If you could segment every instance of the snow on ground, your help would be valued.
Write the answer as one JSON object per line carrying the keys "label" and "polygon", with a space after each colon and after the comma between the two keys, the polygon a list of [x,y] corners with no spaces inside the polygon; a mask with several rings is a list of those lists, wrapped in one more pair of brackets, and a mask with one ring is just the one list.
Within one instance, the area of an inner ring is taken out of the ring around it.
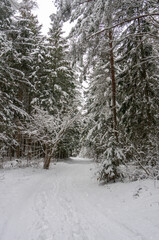
{"label": "snow on ground", "polygon": [[159,182],[155,182],[151,180],[138,181],[130,183],[116,183],[102,186],[98,184],[94,176],[94,165],[90,160],[82,159],[73,159],[66,162],[60,162],[56,165],[52,165],[50,170],[32,168],[0,170],[0,239],[3,240],[159,240]]}

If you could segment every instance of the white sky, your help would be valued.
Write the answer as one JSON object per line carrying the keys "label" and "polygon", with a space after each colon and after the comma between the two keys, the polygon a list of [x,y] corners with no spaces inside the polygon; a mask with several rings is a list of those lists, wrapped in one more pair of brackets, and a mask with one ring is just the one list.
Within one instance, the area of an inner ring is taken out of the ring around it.
{"label": "white sky", "polygon": [[[56,9],[53,2],[55,1],[53,0],[36,0],[37,4],[38,4],[38,8],[34,11],[35,13],[38,17],[39,23],[43,25],[42,29],[42,33],[45,35],[47,35],[50,25],[50,16],[51,14],[56,12]],[[63,24],[63,31],[66,32],[62,35],[65,37],[68,35],[71,29],[71,26],[74,26],[74,24],[70,24],[67,22]],[[16,1],[20,3],[23,0],[18,0]]]}
{"label": "white sky", "polygon": [[[38,6],[38,10],[37,8],[35,12],[38,16],[39,22],[43,25],[42,30],[43,34],[45,34],[46,35],[49,29],[50,25],[50,16],[51,14],[56,12],[56,9],[54,5],[53,0],[37,0]],[[65,22],[63,26],[63,30],[65,33],[64,32],[63,36],[67,36],[70,31],[72,25],[70,25],[67,21],[66,24]]]}
{"label": "white sky", "polygon": [[47,34],[50,24],[50,18],[49,18],[51,14],[56,12],[56,9],[54,5],[52,0],[37,0],[38,5],[38,9],[35,10],[37,11],[35,11],[38,16],[39,21],[43,26],[42,30],[43,34]]}

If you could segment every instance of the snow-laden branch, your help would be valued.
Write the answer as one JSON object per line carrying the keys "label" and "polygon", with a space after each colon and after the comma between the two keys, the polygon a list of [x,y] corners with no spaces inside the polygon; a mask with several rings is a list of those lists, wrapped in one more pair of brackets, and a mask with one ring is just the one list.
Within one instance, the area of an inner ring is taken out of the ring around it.
{"label": "snow-laden branch", "polygon": [[59,136],[62,129],[64,129],[67,124],[67,117],[62,117],[62,113],[60,112],[57,113],[53,115],[49,114],[46,110],[40,109],[39,107],[35,107],[34,109],[34,113],[32,117],[31,121],[27,127],[28,128],[26,132],[30,137],[32,137],[37,140],[48,144],[54,145],[54,143]]}
{"label": "snow-laden branch", "polygon": [[18,9],[19,7],[19,3],[15,0],[9,0],[9,1],[14,9]]}
{"label": "snow-laden branch", "polygon": [[159,12],[155,13],[153,13],[145,14],[137,16],[134,17],[129,19],[125,19],[125,20],[116,24],[112,26],[107,27],[89,36],[88,35],[88,39],[89,39],[108,30],[110,30],[119,26],[121,26],[126,23],[133,21],[137,19],[148,17],[157,16],[159,16]]}
{"label": "snow-laden branch", "polygon": [[[27,126],[24,132],[25,136],[27,134],[28,136],[38,142],[40,142],[41,145],[45,146],[46,154],[47,158],[45,163],[48,164],[48,163],[53,155],[60,141],[63,139],[64,135],[74,122],[80,116],[81,112],[79,112],[76,114],[74,114],[73,110],[69,112],[66,114],[64,114],[63,109],[62,109],[56,113],[57,114],[52,115],[47,111],[42,109],[38,107],[34,107],[34,112],[30,121],[27,125]],[[45,167],[43,168],[47,168],[49,167]]]}

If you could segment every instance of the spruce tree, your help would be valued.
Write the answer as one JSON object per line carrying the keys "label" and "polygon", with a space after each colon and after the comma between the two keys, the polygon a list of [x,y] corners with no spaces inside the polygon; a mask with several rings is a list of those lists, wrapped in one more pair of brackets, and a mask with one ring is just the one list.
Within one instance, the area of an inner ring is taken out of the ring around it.
{"label": "spruce tree", "polygon": [[[118,176],[117,170],[117,166],[126,159],[131,158],[126,145],[129,141],[129,150],[133,142],[135,146],[135,151],[140,152],[140,159],[144,158],[142,152],[151,151],[152,156],[153,148],[157,142],[157,136],[152,132],[157,128],[158,118],[158,93],[158,62],[156,61],[158,52],[157,39],[157,28],[158,24],[157,17],[157,7],[158,1],[112,1],[113,0],[103,1],[99,0],[95,1],[87,1],[81,2],[74,0],[75,1],[56,0],[59,10],[59,14],[64,20],[77,21],[70,35],[74,42],[77,43],[76,51],[74,51],[76,59],[81,61],[84,66],[84,72],[86,64],[93,73],[91,77],[88,99],[88,114],[86,114],[89,120],[88,135],[87,139],[93,142],[93,148],[99,151],[106,160],[102,160],[100,175],[100,180],[108,179]],[[112,94],[110,107],[112,108],[110,120],[112,123],[112,128],[105,117],[103,127],[101,123],[104,111],[109,101],[109,96],[98,107],[99,95],[100,90],[102,97],[103,91],[99,88],[102,77],[97,80],[98,72],[102,73],[101,69],[101,60],[97,57],[101,53],[105,53],[105,70],[109,61],[109,72],[112,82]],[[108,174],[108,169],[111,169],[111,177]],[[103,49],[104,44],[107,46],[104,52]],[[83,55],[85,62],[80,60]],[[99,125],[102,130],[100,136]],[[155,135],[154,140],[152,140],[152,135]],[[95,122],[93,116],[97,116]],[[98,90],[93,92],[93,88]],[[105,144],[102,139],[106,139]],[[104,125],[107,126],[104,131]],[[88,117],[92,116],[93,120]],[[109,59],[106,59],[109,54]]]}
{"label": "spruce tree", "polygon": [[[42,46],[41,59],[39,71],[38,70],[39,77],[36,82],[36,94],[33,100],[34,105],[38,106],[42,109],[47,111],[51,115],[60,117],[62,122],[65,115],[71,114],[72,119],[77,112],[76,95],[76,87],[75,76],[72,69],[71,65],[71,61],[68,60],[69,52],[67,41],[65,39],[62,35],[62,25],[58,17],[53,13],[50,18],[51,18],[51,27],[49,31],[48,36],[44,43],[44,46]],[[63,136],[59,143],[57,147],[56,153],[53,154],[58,157],[67,157],[73,150],[76,144],[72,144],[72,138],[76,133],[71,125]],[[43,70],[41,72],[41,66]],[[49,148],[49,146],[46,147]]]}
{"label": "spruce tree", "polygon": [[14,48],[17,50],[18,54],[18,59],[16,67],[21,71],[23,72],[23,78],[19,80],[19,85],[18,92],[17,92],[19,100],[23,102],[23,108],[24,108],[26,112],[31,113],[31,102],[34,95],[35,87],[34,89],[34,84],[36,77],[37,79],[38,61],[38,54],[40,50],[40,41],[42,41],[42,38],[40,34],[41,27],[38,22],[37,17],[32,14],[32,11],[36,5],[34,1],[27,0],[23,0],[23,1],[19,10],[19,15],[17,18],[16,26],[17,30],[17,36],[15,40],[14,41]]}
{"label": "spruce tree", "polygon": [[[158,95],[159,91],[158,84],[158,63],[157,58],[158,52],[158,48],[156,44],[157,36],[157,28],[154,20],[149,19],[149,17],[144,17],[140,19],[136,19],[126,26],[121,37],[124,39],[119,46],[118,53],[119,56],[117,62],[121,70],[118,76],[118,97],[120,100],[120,108],[119,112],[120,126],[122,126],[122,133],[126,140],[125,145],[127,144],[132,146],[131,152],[133,152],[133,156],[127,153],[127,156],[135,157],[148,163],[155,160],[152,156],[157,154],[156,149],[157,138],[156,132],[158,124],[158,113],[159,108],[158,101],[159,103]],[[136,6],[134,5],[128,8],[126,12],[127,18],[130,16],[140,16],[150,12],[155,12],[157,8],[155,1],[151,3],[143,1],[136,1]]]}
{"label": "spruce tree", "polygon": [[[51,66],[52,70],[54,70],[52,78],[53,87],[52,85],[53,96],[55,100],[54,105],[58,109],[62,109],[64,114],[68,112],[72,112],[72,117],[78,112],[77,108],[76,97],[77,99],[76,93],[77,95],[75,76],[72,69],[71,65],[71,61],[68,60],[69,56],[69,47],[67,42],[62,36],[62,25],[59,18],[53,14],[51,17],[51,29],[50,27],[48,42],[49,40],[49,45],[51,49],[50,56],[52,56],[51,62]],[[75,134],[77,138],[76,143],[78,142],[78,128],[74,131],[75,126],[71,126],[67,131],[63,139],[60,143],[58,147],[58,153],[60,157],[68,157],[72,152],[75,147],[75,143],[73,143],[74,138]],[[76,127],[79,125],[75,122]]]}
{"label": "spruce tree", "polygon": [[22,148],[22,144],[25,144],[26,140],[24,138],[23,133],[22,135],[23,123],[25,126],[26,117],[29,118],[31,113],[32,108],[31,103],[35,90],[34,81],[37,76],[36,72],[37,64],[37,52],[39,51],[40,27],[37,20],[37,17],[32,14],[33,7],[37,7],[34,1],[26,0],[22,0],[21,4],[16,17],[16,21],[14,23],[14,34],[12,37],[13,50],[17,53],[12,56],[12,69],[16,69],[17,73],[16,78],[15,77],[17,86],[15,94],[18,101],[18,107],[22,109],[23,113],[25,113],[25,118],[18,114],[14,115],[14,121],[16,125],[15,138],[17,144],[16,151],[16,155],[18,158],[22,156],[23,152]]}
{"label": "spruce tree", "polygon": [[[73,39],[76,44],[76,60],[80,62],[81,66],[83,66],[84,72],[87,76],[87,71],[93,72],[90,78],[90,86],[88,100],[88,113],[86,118],[91,120],[88,123],[86,142],[92,144],[92,148],[95,150],[95,154],[99,157],[101,162],[105,157],[110,159],[109,163],[113,169],[113,176],[117,177],[116,168],[119,164],[120,161],[116,153],[118,149],[118,141],[116,103],[116,86],[115,73],[114,50],[114,31],[111,29],[112,24],[117,21],[117,17],[116,10],[118,6],[117,1],[110,1],[112,0],[104,1],[99,0],[97,1],[86,1],[80,3],[76,0],[72,2],[60,1],[59,9],[59,15],[64,16],[67,20],[69,15],[71,14],[70,21],[78,20],[70,35],[71,39]],[[99,35],[93,35],[104,27],[110,28],[107,32]],[[111,151],[111,156],[107,153]],[[108,79],[112,81],[107,81]]]}
{"label": "spruce tree", "polygon": [[16,69],[14,69],[12,65],[13,55],[16,56],[17,54],[13,47],[13,43],[12,38],[15,34],[15,30],[13,25],[13,21],[15,21],[14,17],[14,13],[10,3],[8,0],[2,0],[0,3],[0,50],[1,52],[0,61],[0,104],[0,147],[2,152],[7,150],[14,142],[14,135],[15,127],[14,116],[17,114],[22,114],[21,110],[18,106],[18,100],[16,97],[16,90],[17,86],[16,77],[19,73],[22,76]]}
{"label": "spruce tree", "polygon": [[37,99],[37,104],[52,113],[56,112],[62,108],[66,112],[70,103],[75,95],[75,81],[72,69],[71,68],[71,62],[67,60],[68,52],[68,46],[65,39],[62,36],[62,26],[58,18],[53,14],[51,17],[51,27],[49,31],[49,36],[45,42],[44,46],[42,48],[41,61],[43,66],[45,66],[40,78],[36,83],[37,85],[37,98],[35,99],[35,103]]}

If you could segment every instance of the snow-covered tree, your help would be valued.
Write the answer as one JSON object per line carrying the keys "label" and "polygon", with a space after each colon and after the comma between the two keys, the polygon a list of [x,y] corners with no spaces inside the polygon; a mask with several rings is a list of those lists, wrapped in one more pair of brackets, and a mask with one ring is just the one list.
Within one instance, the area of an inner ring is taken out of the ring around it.
{"label": "snow-covered tree", "polygon": [[[24,0],[21,4],[15,17],[15,21],[13,23],[14,33],[9,35],[12,42],[12,49],[10,59],[11,57],[11,67],[16,71],[16,75],[14,79],[16,83],[16,87],[15,96],[17,100],[17,107],[23,110],[26,114],[30,114],[32,109],[31,104],[32,97],[35,91],[34,84],[34,79],[36,78],[37,56],[37,52],[39,48],[40,31],[40,27],[37,20],[37,17],[32,14],[32,11],[35,5],[34,1]],[[21,123],[26,121],[21,115],[17,113],[14,117],[14,121],[16,125],[15,139],[17,143],[16,152],[17,157],[20,157],[22,152],[20,148],[22,138],[21,133]]]}
{"label": "snow-covered tree", "polygon": [[[41,50],[38,74],[39,76],[35,82],[36,92],[35,98],[33,100],[33,104],[38,106],[47,111],[51,115],[55,117],[59,111],[65,114],[73,110],[74,114],[76,114],[77,110],[77,94],[75,75],[71,66],[71,61],[67,59],[69,59],[69,47],[66,40],[62,35],[62,25],[60,21],[56,15],[52,13],[51,18],[51,27],[49,31],[49,35],[45,42]],[[63,157],[67,156],[69,152],[71,153],[75,147],[75,144],[72,143],[72,139],[75,134],[73,127],[72,127],[67,130],[67,134],[58,142],[57,156],[62,156]],[[69,133],[72,132],[72,134]]]}
{"label": "snow-covered tree", "polygon": [[[115,78],[114,55],[113,49],[115,44],[113,42],[114,34],[111,28],[103,34],[99,35],[92,35],[104,27],[111,27],[113,22],[117,20],[115,11],[118,5],[117,1],[100,1],[102,0],[94,1],[89,1],[79,2],[75,0],[73,3],[68,1],[56,1],[59,3],[59,14],[66,21],[70,15],[70,21],[76,20],[77,22],[70,35],[71,39],[73,39],[75,46],[73,53],[75,53],[76,61],[79,61],[83,69],[84,73],[91,72],[90,79],[90,83],[88,99],[88,113],[86,114],[87,128],[85,132],[87,132],[86,142],[92,145],[96,155],[99,156],[105,152],[109,141],[108,139],[113,137],[115,142],[118,142],[116,107],[116,85]],[[118,166],[119,162],[114,158],[111,163]]]}
{"label": "snow-covered tree", "polygon": [[19,93],[18,91],[19,100],[22,101],[24,109],[29,113],[31,112],[31,101],[34,95],[34,82],[37,77],[38,61],[38,54],[40,46],[39,46],[42,40],[42,38],[40,34],[41,27],[38,22],[37,18],[38,17],[33,15],[32,11],[36,5],[34,1],[27,0],[23,0],[19,9],[19,15],[17,18],[16,26],[17,28],[17,35],[15,39],[14,40],[14,48],[16,49],[18,53],[17,60],[18,60],[15,64],[18,69],[23,72],[23,78],[20,79],[19,84]]}
{"label": "snow-covered tree", "polygon": [[51,17],[51,23],[52,21],[51,27],[49,31],[49,36],[47,40],[44,45],[45,49],[43,48],[41,56],[41,61],[45,69],[41,74],[40,78],[36,80],[37,95],[34,101],[38,106],[41,106],[46,109],[51,113],[53,113],[64,107],[64,102],[66,107],[66,111],[75,95],[75,80],[73,72],[71,68],[71,62],[67,60],[68,53],[68,46],[65,39],[62,36],[62,26],[56,16],[53,14]]}
{"label": "snow-covered tree", "polygon": [[[70,36],[75,44],[74,52],[76,59],[80,61],[84,67],[85,72],[86,66],[90,66],[90,71],[92,72],[88,100],[88,113],[86,114],[89,125],[87,138],[96,150],[100,150],[99,153],[103,157],[101,170],[99,179],[104,179],[111,180],[108,170],[112,164],[110,173],[114,172],[111,176],[116,172],[117,176],[117,165],[123,161],[127,152],[125,143],[130,141],[130,131],[135,143],[135,138],[139,139],[139,145],[143,145],[143,149],[138,147],[144,151],[150,130],[154,130],[157,123],[158,100],[156,96],[158,91],[158,65],[157,56],[158,52],[157,39],[158,31],[157,33],[158,22],[157,18],[158,10],[157,5],[159,1],[124,1],[110,0],[104,1],[100,0],[94,1],[77,1],[55,0],[59,9],[59,15],[65,22],[69,19],[76,22],[75,26],[72,30]],[[112,87],[111,92],[105,95],[105,101],[99,96],[104,94],[104,88],[107,84],[103,79],[103,70],[105,65],[105,72],[108,66],[108,71]],[[104,116],[107,106],[111,107],[110,115]],[[101,66],[101,61],[100,54],[105,56],[105,62]],[[103,89],[99,88],[102,82]],[[127,125],[131,126],[128,131]],[[132,91],[134,93],[132,102]],[[81,56],[85,56],[83,61]],[[147,131],[147,137],[144,135]],[[137,116],[133,115],[138,112]],[[103,47],[105,44],[105,52]]]}
{"label": "snow-covered tree", "polygon": [[14,136],[15,126],[14,117],[16,114],[25,115],[21,108],[19,108],[19,103],[16,94],[17,85],[16,78],[18,76],[22,77],[23,74],[13,67],[13,55],[16,59],[17,53],[13,47],[13,43],[12,38],[15,34],[15,30],[13,24],[15,20],[13,17],[14,12],[9,1],[5,0],[0,1],[0,60],[0,115],[0,149],[4,149],[14,144]]}
{"label": "snow-covered tree", "polygon": [[51,158],[55,155],[55,151],[58,149],[60,141],[62,141],[66,132],[76,120],[79,115],[79,113],[75,115],[73,111],[68,112],[64,115],[63,110],[59,110],[58,112],[54,113],[54,115],[49,113],[48,111],[38,107],[35,107],[33,112],[32,117],[26,126],[26,130],[23,132],[26,134],[30,137],[36,141],[40,142],[44,152],[45,152],[44,167],[44,169],[48,169],[50,164]]}
{"label": "snow-covered tree", "polygon": [[[157,22],[157,18],[144,17],[135,19],[126,25],[121,37],[124,40],[119,44],[117,61],[120,69],[118,77],[118,96],[120,103],[119,116],[123,137],[125,134],[128,144],[133,144],[135,151],[140,152],[137,158],[150,160],[151,158],[148,153],[151,147],[151,153],[156,151],[156,146],[157,138],[154,143],[150,136],[155,136],[158,125],[158,121],[159,101],[158,97],[159,93],[158,80],[159,67],[158,62],[158,52],[159,50],[157,42],[158,31]],[[134,3],[123,6],[126,11],[127,18],[134,16],[140,16],[145,15],[151,12],[151,14],[156,12],[158,3],[156,1],[152,1],[152,3],[143,1],[134,1]]]}
{"label": "snow-covered tree", "polygon": [[[2,136],[2,146],[5,146],[5,143],[13,149],[17,148],[17,156],[20,157],[20,148],[19,148],[21,136],[20,132],[21,126],[21,122],[24,122],[26,117],[31,111],[31,100],[33,95],[35,91],[34,85],[34,79],[38,76],[36,75],[37,69],[37,52],[39,51],[40,29],[41,28],[38,24],[37,18],[31,13],[32,9],[35,5],[33,1],[24,0],[18,9],[19,14],[13,15],[13,8],[10,3],[10,1],[1,1],[1,22],[0,36],[1,56],[0,60],[1,62],[0,66],[1,84],[1,108],[2,126],[1,128],[3,133]],[[8,140],[7,136],[11,136]]]}

